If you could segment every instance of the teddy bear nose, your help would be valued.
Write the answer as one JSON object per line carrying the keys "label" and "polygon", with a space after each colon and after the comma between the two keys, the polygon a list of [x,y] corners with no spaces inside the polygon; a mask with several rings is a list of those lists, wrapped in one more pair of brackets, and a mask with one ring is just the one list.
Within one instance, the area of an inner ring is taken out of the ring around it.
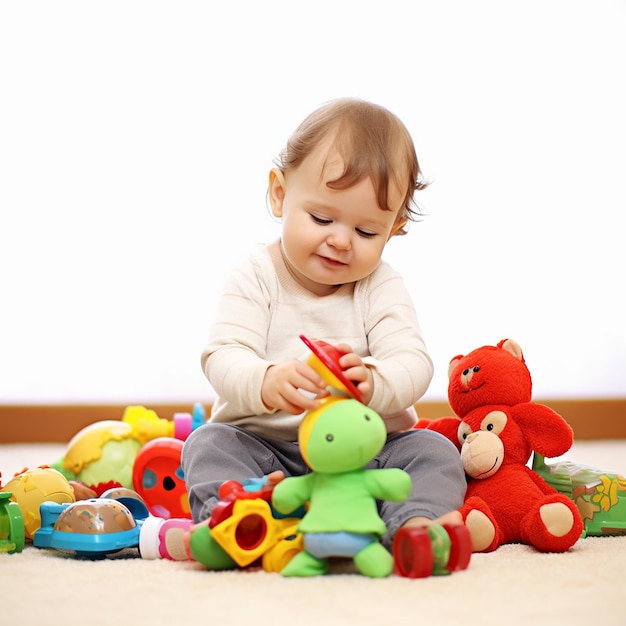
{"label": "teddy bear nose", "polygon": [[467,368],[462,371],[461,377],[461,381],[464,385],[468,387],[475,373],[480,372],[480,366],[475,366],[471,368]]}

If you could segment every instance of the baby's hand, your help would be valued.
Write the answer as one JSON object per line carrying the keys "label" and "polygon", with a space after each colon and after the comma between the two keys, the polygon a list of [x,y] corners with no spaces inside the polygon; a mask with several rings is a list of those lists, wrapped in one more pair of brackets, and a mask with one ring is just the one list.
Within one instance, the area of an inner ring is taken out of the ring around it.
{"label": "baby's hand", "polygon": [[342,352],[346,352],[339,358],[339,364],[346,378],[354,383],[361,395],[363,404],[368,404],[371,399],[373,391],[373,378],[370,370],[364,363],[361,357],[357,354],[353,352],[351,347],[347,344],[337,344],[336,348]]}
{"label": "baby's hand", "polygon": [[245,480],[242,484],[246,491],[254,492],[271,491],[280,482],[286,477],[282,470],[276,470],[262,477],[253,477]]}
{"label": "baby's hand", "polygon": [[[325,382],[310,365],[298,360],[294,360],[284,363],[270,366],[266,372],[261,391],[261,397],[264,404],[271,410],[281,410],[296,415],[308,410],[318,407],[318,399],[328,395]],[[306,395],[299,390],[307,391],[311,395]]]}
{"label": "baby's hand", "polygon": [[276,470],[265,476],[269,489],[274,487],[285,478],[284,472],[281,470]]}

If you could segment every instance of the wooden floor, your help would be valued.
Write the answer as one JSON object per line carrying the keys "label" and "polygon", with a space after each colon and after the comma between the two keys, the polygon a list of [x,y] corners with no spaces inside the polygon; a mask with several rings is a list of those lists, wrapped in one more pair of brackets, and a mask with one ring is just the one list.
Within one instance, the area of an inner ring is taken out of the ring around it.
{"label": "wooden floor", "polygon": [[[120,420],[123,416],[126,405],[0,405],[0,443],[67,442],[84,427],[94,422],[106,420]],[[626,439],[626,398],[612,399],[566,400],[536,400],[550,407],[564,417],[572,427],[576,439]],[[417,405],[418,412],[421,417],[430,419],[453,415],[447,402],[424,402]],[[159,417],[171,420],[175,413],[192,411],[193,403],[186,405],[163,404],[146,406],[156,412]],[[210,405],[204,409],[210,415]]]}

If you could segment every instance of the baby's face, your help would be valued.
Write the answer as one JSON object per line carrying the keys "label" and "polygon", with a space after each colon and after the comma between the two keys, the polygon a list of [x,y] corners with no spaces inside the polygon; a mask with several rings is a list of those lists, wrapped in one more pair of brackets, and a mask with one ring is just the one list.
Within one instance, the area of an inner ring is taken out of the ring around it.
{"label": "baby's face", "polygon": [[282,243],[284,255],[292,273],[305,288],[318,295],[327,295],[338,285],[353,282],[369,275],[378,265],[386,242],[400,227],[397,218],[403,199],[401,192],[392,186],[390,190],[389,203],[393,210],[387,211],[380,209],[371,179],[365,179],[347,189],[330,189],[326,183],[337,179],[343,174],[343,162],[337,152],[321,145],[295,169],[283,173],[274,169],[270,176],[270,198],[273,214],[282,219]]}

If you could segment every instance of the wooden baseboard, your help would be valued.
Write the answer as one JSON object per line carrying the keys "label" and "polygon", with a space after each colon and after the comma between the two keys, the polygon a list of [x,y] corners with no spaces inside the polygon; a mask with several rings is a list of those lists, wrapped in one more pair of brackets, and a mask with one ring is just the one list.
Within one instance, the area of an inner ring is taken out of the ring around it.
{"label": "wooden baseboard", "polygon": [[[575,439],[579,440],[618,439],[626,439],[626,398],[614,398],[612,399],[572,399],[536,400],[534,401],[548,406],[558,413],[569,423],[573,430]],[[419,416],[426,418],[435,418],[453,414],[448,404],[444,402],[424,402],[417,405]]]}
{"label": "wooden baseboard", "polygon": [[[94,422],[106,420],[120,420],[123,416],[126,405],[0,405],[0,443],[67,442],[84,427]],[[564,417],[572,427],[576,439],[626,439],[626,398],[613,399],[535,400],[547,405]],[[419,416],[430,419],[453,415],[447,402],[419,402],[417,407]],[[193,403],[188,405],[176,404],[145,405],[163,418],[170,419],[178,412],[192,412]],[[211,407],[205,407],[208,415]]]}

